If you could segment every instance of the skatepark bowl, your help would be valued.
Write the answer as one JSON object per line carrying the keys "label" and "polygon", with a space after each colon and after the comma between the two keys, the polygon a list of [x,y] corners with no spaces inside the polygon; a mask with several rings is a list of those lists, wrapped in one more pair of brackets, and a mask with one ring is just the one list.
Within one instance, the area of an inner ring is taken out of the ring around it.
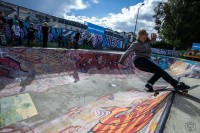
{"label": "skatepark bowl", "polygon": [[[104,51],[84,50],[29,48],[0,48],[1,55],[0,62],[0,133],[131,133],[135,132],[140,133],[152,133],[156,132],[173,133],[185,133],[189,132],[196,133],[200,131],[200,87],[189,91],[188,95],[182,95],[174,92],[164,91],[155,97],[153,93],[144,92],[144,86],[152,74],[140,71],[134,67],[131,55],[126,61],[126,68],[119,69],[117,63],[124,52],[112,52]],[[181,77],[180,80],[191,86],[196,85],[200,85],[200,63],[187,60],[155,55],[152,55],[152,61],[164,69],[175,78]],[[169,84],[161,78],[154,86],[154,89],[161,89],[169,87]]]}

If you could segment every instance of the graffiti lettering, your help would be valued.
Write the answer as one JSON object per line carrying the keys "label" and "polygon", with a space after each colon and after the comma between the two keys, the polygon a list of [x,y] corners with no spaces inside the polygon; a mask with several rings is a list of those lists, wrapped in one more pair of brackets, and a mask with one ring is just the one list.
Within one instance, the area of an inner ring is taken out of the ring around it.
{"label": "graffiti lettering", "polygon": [[87,71],[91,68],[95,68],[94,67],[100,70],[101,69],[107,67],[109,67],[111,69],[118,69],[118,65],[117,64],[121,56],[122,55],[117,55],[105,54],[99,55],[101,54],[91,53],[81,53],[79,54],[80,58],[76,63],[76,67],[80,69],[85,69],[83,70]]}
{"label": "graffiti lettering", "polygon": [[[121,40],[118,38],[112,36],[106,35],[105,34],[105,38],[107,42],[107,47],[111,48],[121,48],[122,44],[121,46]],[[118,46],[119,46],[120,47],[118,47]]]}
{"label": "graffiti lettering", "polygon": [[78,131],[81,127],[82,126],[71,126],[67,128],[62,130],[62,131],[57,132],[59,133],[77,133]]}
{"label": "graffiti lettering", "polygon": [[[156,112],[155,108],[166,98],[168,94],[164,94],[154,99],[148,100],[147,100],[144,102],[139,104],[133,109],[130,107],[111,107],[106,109],[111,112],[110,113],[110,114],[100,119],[99,123],[94,127],[93,127],[91,131],[96,132],[102,132],[102,133],[110,131],[113,132],[122,132],[131,133],[136,132],[140,130],[144,127],[151,121],[153,117]],[[157,111],[159,110],[158,108]]]}
{"label": "graffiti lettering", "polygon": [[71,109],[70,109],[68,113],[66,114],[70,117],[73,117],[79,114],[83,111],[83,107],[76,107]]}

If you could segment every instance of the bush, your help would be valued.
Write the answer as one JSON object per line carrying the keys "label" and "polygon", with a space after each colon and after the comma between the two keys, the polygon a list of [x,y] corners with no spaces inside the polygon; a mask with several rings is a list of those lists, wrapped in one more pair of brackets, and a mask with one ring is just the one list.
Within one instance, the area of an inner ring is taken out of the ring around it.
{"label": "bush", "polygon": [[152,44],[152,48],[156,48],[169,50],[173,50],[173,46],[170,44],[164,41],[157,41],[153,43]]}

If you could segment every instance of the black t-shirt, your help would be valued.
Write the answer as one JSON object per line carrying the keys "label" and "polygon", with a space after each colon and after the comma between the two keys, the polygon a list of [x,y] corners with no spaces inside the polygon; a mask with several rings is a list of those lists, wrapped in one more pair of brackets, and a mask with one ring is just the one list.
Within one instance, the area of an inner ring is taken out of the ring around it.
{"label": "black t-shirt", "polygon": [[26,30],[28,30],[28,39],[32,39],[34,36],[35,29],[30,27]]}
{"label": "black t-shirt", "polygon": [[1,16],[0,19],[0,29],[4,29],[3,28],[6,23],[6,21],[5,17]]}
{"label": "black t-shirt", "polygon": [[58,37],[58,41],[62,41],[62,35],[59,35]]}
{"label": "black t-shirt", "polygon": [[78,41],[80,37],[80,34],[81,33],[77,32],[74,37],[75,40]]}
{"label": "black t-shirt", "polygon": [[44,35],[48,35],[49,27],[43,26],[42,27],[42,34]]}

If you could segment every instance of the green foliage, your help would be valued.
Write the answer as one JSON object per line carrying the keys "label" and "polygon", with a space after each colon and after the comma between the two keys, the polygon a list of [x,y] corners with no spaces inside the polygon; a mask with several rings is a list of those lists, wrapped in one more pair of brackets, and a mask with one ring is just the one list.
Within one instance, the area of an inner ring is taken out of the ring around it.
{"label": "green foliage", "polygon": [[152,48],[158,48],[163,49],[172,50],[173,48],[173,46],[171,44],[164,41],[157,41],[153,43],[152,44]]}
{"label": "green foliage", "polygon": [[155,27],[153,27],[157,30],[158,34],[158,37],[163,41],[165,41],[170,44],[179,49],[185,49],[190,48],[193,42],[200,42],[200,36],[199,38],[200,32],[200,28],[198,28],[200,25],[200,1],[194,0],[168,0],[168,2],[164,3],[165,2],[160,2],[157,7],[155,7],[154,11],[155,13],[153,17],[155,18]]}

